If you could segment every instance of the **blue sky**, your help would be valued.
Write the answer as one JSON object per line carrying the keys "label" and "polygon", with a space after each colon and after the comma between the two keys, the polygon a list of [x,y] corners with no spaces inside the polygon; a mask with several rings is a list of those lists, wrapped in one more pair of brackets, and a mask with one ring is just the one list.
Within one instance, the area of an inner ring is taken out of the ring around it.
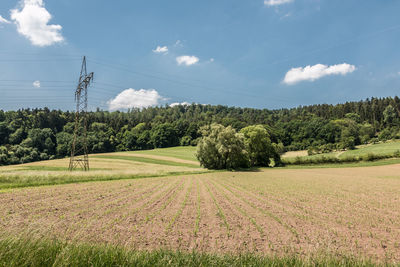
{"label": "blue sky", "polygon": [[89,105],[91,109],[98,107],[105,110],[111,110],[189,102],[269,109],[321,103],[337,103],[374,97],[400,95],[400,0],[335,1],[323,0],[277,0],[159,1],[30,0],[17,1],[1,0],[0,5],[0,108],[5,110],[32,107],[47,107],[67,110],[74,109],[73,94],[77,83],[82,55],[86,55],[88,59],[88,70],[95,72],[95,82],[89,90]]}

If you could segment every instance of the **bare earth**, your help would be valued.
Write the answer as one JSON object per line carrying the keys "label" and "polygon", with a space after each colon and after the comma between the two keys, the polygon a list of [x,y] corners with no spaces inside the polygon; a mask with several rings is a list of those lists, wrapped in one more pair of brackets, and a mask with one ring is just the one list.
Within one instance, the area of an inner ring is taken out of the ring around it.
{"label": "bare earth", "polygon": [[154,249],[165,248],[211,252],[242,252],[247,251],[275,255],[295,254],[305,256],[326,253],[337,255],[351,255],[371,258],[378,261],[400,262],[400,165],[359,168],[311,169],[269,169],[258,172],[219,172],[200,175],[115,181],[28,188],[0,194],[0,229],[8,233],[33,232],[55,236],[62,239],[108,243],[139,249]]}

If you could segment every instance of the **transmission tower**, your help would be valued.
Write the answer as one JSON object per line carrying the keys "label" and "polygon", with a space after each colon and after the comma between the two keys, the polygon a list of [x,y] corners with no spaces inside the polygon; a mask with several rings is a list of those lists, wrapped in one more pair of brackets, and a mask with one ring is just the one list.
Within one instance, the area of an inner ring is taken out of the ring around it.
{"label": "transmission tower", "polygon": [[86,57],[83,57],[83,60],[80,75],[79,82],[75,93],[76,111],[75,116],[75,120],[74,135],[71,150],[71,156],[69,166],[69,170],[71,171],[79,167],[86,171],[90,170],[89,169],[89,163],[87,143],[87,117],[88,95],[87,91],[89,86],[93,79],[94,73],[87,74],[86,63]]}

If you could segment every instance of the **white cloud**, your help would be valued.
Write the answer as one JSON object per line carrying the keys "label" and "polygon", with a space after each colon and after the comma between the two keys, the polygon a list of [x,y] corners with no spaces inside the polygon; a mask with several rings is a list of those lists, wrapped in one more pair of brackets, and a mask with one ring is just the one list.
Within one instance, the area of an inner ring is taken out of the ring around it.
{"label": "white cloud", "polygon": [[274,6],[290,3],[294,1],[295,0],[264,0],[264,5],[269,6]]}
{"label": "white cloud", "polygon": [[134,108],[143,108],[158,105],[160,100],[164,100],[155,89],[144,89],[136,90],[131,88],[125,90],[118,94],[115,98],[110,100],[107,102],[110,110],[112,111],[116,110]]}
{"label": "white cloud", "polygon": [[185,106],[192,105],[190,103],[186,102],[180,102],[182,103],[177,102],[175,103],[173,103],[168,106],[173,107],[182,105],[180,106]]}
{"label": "white cloud", "polygon": [[11,22],[4,18],[0,15],[0,24],[4,23],[5,24],[10,24]]}
{"label": "white cloud", "polygon": [[11,18],[17,26],[17,29],[19,33],[29,39],[33,45],[40,46],[48,46],[65,40],[61,34],[62,25],[50,25],[48,24],[52,17],[52,16],[47,10],[44,6],[43,0],[22,0],[20,9],[15,9],[11,10]]}
{"label": "white cloud", "polygon": [[214,58],[209,58],[211,59],[208,61],[213,62],[216,60]]}
{"label": "white cloud", "polygon": [[317,64],[313,66],[309,66],[296,68],[293,68],[287,72],[283,81],[286,84],[291,85],[303,81],[314,81],[328,75],[345,75],[352,72],[356,70],[356,66],[345,63],[341,64],[329,66],[321,64]]}
{"label": "white cloud", "polygon": [[168,48],[169,47],[165,46],[160,47],[162,46],[157,46],[157,48],[153,50],[151,50],[155,53],[168,53]]}
{"label": "white cloud", "polygon": [[41,86],[40,80],[39,82],[38,80],[33,82],[33,86],[36,88],[40,88]]}
{"label": "white cloud", "polygon": [[178,65],[183,65],[190,66],[195,64],[199,62],[199,58],[195,56],[191,56],[183,55],[185,56],[180,56],[176,58]]}

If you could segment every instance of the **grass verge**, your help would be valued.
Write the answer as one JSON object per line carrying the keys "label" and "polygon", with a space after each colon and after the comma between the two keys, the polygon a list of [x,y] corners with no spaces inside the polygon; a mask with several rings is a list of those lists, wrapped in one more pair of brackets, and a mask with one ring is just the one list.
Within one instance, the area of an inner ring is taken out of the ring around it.
{"label": "grass verge", "polygon": [[246,253],[244,254],[231,254],[221,255],[196,252],[186,252],[162,250],[152,251],[135,251],[113,246],[105,245],[94,245],[85,243],[63,242],[57,240],[44,238],[38,239],[26,237],[6,237],[0,237],[0,266],[78,266],[182,266],[290,266],[375,266],[371,261],[350,257],[342,257],[321,256],[314,258],[303,259],[296,256],[286,257],[269,257]]}

